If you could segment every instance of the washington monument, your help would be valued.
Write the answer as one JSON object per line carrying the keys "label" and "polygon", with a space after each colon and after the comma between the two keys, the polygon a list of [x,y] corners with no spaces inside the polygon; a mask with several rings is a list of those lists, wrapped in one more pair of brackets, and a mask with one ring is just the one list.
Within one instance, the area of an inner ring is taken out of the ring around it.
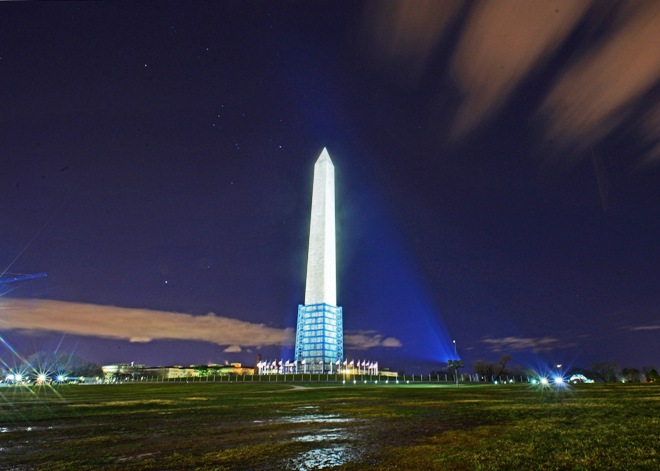
{"label": "washington monument", "polygon": [[343,331],[342,308],[337,306],[336,293],[336,256],[334,166],[325,147],[314,166],[314,173],[305,296],[305,304],[298,307],[295,353],[295,360],[300,362],[306,371],[328,371],[336,368],[336,364],[343,359]]}

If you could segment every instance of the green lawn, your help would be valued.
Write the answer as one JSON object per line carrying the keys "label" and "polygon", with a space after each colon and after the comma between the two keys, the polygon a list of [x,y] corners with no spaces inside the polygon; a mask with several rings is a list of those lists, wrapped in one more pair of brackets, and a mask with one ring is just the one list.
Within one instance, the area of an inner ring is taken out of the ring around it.
{"label": "green lawn", "polygon": [[427,385],[364,385],[241,383],[143,384],[43,387],[0,387],[0,468],[16,469],[211,469],[298,470],[327,468],[358,469],[660,469],[660,387],[656,385],[582,385],[564,390],[532,388],[526,385],[490,385],[455,387]]}

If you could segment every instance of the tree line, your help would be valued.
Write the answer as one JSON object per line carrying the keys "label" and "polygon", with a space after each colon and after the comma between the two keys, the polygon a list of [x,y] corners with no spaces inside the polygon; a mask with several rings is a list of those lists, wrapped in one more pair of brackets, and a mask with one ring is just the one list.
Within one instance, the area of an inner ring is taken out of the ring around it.
{"label": "tree line", "polygon": [[29,374],[63,375],[71,377],[91,377],[102,376],[102,370],[100,366],[95,363],[86,360],[75,354],[63,352],[52,353],[48,352],[37,352],[26,358],[15,357],[13,366],[6,364],[5,368],[14,372],[23,371]]}
{"label": "tree line", "polygon": [[[632,367],[622,367],[616,362],[597,362],[591,364],[589,368],[572,367],[562,372],[563,376],[569,377],[579,374],[596,381],[609,383],[616,382],[653,382],[660,381],[660,377],[656,368],[652,366],[645,366],[640,369]],[[472,365],[473,370],[483,381],[496,380],[500,381],[509,376],[536,376],[540,373],[519,365],[509,366],[512,359],[511,355],[504,355],[497,361],[476,360]]]}

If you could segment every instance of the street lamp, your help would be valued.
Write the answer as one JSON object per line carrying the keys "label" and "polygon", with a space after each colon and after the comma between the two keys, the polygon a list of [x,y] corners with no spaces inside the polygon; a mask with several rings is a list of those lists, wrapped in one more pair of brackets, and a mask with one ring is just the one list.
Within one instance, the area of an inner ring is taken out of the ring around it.
{"label": "street lamp", "polygon": [[455,373],[456,384],[457,388],[459,387],[458,378],[458,369],[464,367],[464,366],[463,362],[458,359],[456,340],[453,340],[453,344],[454,344],[456,360],[449,360],[448,363],[448,367],[454,369]]}

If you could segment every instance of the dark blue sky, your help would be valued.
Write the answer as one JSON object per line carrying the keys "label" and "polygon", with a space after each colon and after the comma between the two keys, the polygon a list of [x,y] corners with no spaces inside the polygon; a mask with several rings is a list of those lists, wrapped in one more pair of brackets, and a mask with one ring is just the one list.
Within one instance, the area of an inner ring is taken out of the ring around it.
{"label": "dark blue sky", "polygon": [[[482,4],[393,2],[237,2],[77,3],[1,4],[0,9],[0,154],[2,158],[2,263],[8,273],[48,272],[49,278],[13,285],[5,297],[31,299],[53,315],[0,314],[0,334],[23,355],[60,348],[102,363],[133,361],[154,365],[238,361],[252,365],[257,353],[277,359],[291,351],[274,340],[283,329],[295,327],[297,305],[303,298],[313,163],[326,146],[336,166],[338,226],[338,303],[343,306],[349,358],[370,358],[397,369],[428,371],[452,356],[454,338],[466,363],[510,353],[518,363],[556,362],[584,366],[599,360],[640,367],[660,363],[657,335],[660,328],[659,97],[658,59],[649,53],[660,18],[657,5],[619,6],[604,2],[529,12]],[[197,317],[209,314],[244,321],[242,337],[270,328],[262,345],[222,332],[210,340],[191,326]],[[167,335],[168,317],[135,317],[103,306],[182,314]],[[83,323],[66,316],[67,307],[44,300],[95,305]],[[396,338],[402,346],[382,346],[386,338]],[[108,334],[115,319],[121,334]]]}

